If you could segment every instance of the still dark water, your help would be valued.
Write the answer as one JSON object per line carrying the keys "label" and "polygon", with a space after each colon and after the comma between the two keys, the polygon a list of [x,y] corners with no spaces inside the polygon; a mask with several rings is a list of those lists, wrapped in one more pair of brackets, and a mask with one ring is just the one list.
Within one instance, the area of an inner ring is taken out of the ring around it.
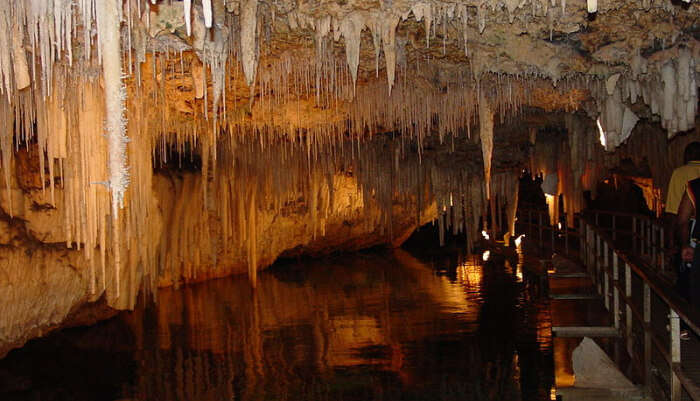
{"label": "still dark water", "polygon": [[257,291],[252,291],[244,277],[225,278],[176,290],[160,290],[157,302],[89,328],[65,330],[31,343],[0,361],[0,400],[293,400],[328,401],[359,400],[549,400],[553,380],[549,312],[535,275],[524,268],[522,254],[506,258],[494,254],[487,263],[480,257],[463,258],[456,250],[418,257],[401,249],[339,256],[323,260],[283,264],[260,274]]}

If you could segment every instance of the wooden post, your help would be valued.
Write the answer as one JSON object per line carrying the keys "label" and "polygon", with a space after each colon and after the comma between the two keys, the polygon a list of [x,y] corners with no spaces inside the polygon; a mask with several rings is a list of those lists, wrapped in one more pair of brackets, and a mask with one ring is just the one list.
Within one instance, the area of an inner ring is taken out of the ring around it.
{"label": "wooden post", "polygon": [[579,221],[579,252],[584,261],[586,261],[586,242],[585,244],[586,239],[585,235],[587,231],[587,224],[585,220],[585,219],[580,218]]}
{"label": "wooden post", "polygon": [[665,235],[665,231],[663,226],[661,226],[660,229],[660,244],[661,254],[660,267],[662,272],[665,272],[666,259],[667,255],[666,256]]}
{"label": "wooden post", "polygon": [[569,252],[569,236],[568,223],[568,219],[566,214],[564,214],[564,220],[566,223],[564,226],[564,240],[565,252],[568,256]]}
{"label": "wooden post", "polygon": [[615,252],[613,255],[613,315],[614,327],[618,330],[620,327],[619,289],[617,285],[619,281],[619,257]]}
{"label": "wooden post", "polygon": [[639,223],[640,227],[639,240],[639,252],[642,256],[646,255],[646,238],[644,238],[644,234],[646,233],[646,223],[643,218]]}
{"label": "wooden post", "polygon": [[556,226],[551,226],[550,235],[551,233],[551,248],[554,253],[555,250],[555,234]]}
{"label": "wooden post", "polygon": [[678,315],[672,308],[669,315],[670,337],[671,345],[670,343],[671,364],[670,368],[671,388],[671,401],[680,401],[682,390],[680,381],[673,369],[673,366],[681,363],[680,334],[680,320]]}
{"label": "wooden post", "polygon": [[643,300],[644,304],[643,307],[644,329],[644,364],[645,384],[649,390],[651,383],[651,354],[652,350],[651,327],[651,292],[648,284],[645,280],[643,291]]}
{"label": "wooden post", "polygon": [[651,246],[652,246],[651,237],[651,228],[652,224],[650,220],[648,218],[646,221],[646,226],[645,237],[646,247],[647,257],[651,258],[652,251]]}
{"label": "wooden post", "polygon": [[603,276],[604,286],[604,301],[606,310],[610,311],[609,282],[609,277],[608,273],[609,269],[609,259],[608,257],[609,253],[608,244],[606,240],[603,247],[604,253],[604,267],[603,272],[604,278]]}
{"label": "wooden post", "polygon": [[653,245],[654,247],[653,238],[653,224],[652,222],[649,218],[647,221],[647,251],[649,256],[652,257],[653,255]]}
{"label": "wooden post", "polygon": [[595,268],[595,275],[594,284],[596,285],[598,293],[601,294],[602,292],[602,288],[600,279],[601,263],[601,258],[602,254],[601,243],[602,241],[597,230],[595,233],[596,242],[595,240],[595,262],[594,260]]}
{"label": "wooden post", "polygon": [[637,249],[637,241],[636,234],[637,228],[636,230],[637,223],[637,219],[634,215],[632,218],[632,244],[633,252],[636,253]]}
{"label": "wooden post", "polygon": [[626,325],[625,329],[627,342],[627,348],[629,355],[633,355],[632,343],[632,323],[633,325],[632,317],[633,319],[631,306],[629,303],[631,299],[632,293],[631,269],[630,265],[626,261],[625,266],[625,294],[627,301],[625,302],[626,306]]}
{"label": "wooden post", "polygon": [[587,228],[588,229],[587,238],[587,248],[588,262],[586,266],[590,276],[593,276],[594,268],[594,251],[595,253],[594,244],[594,234],[593,227],[589,225]]}
{"label": "wooden post", "polygon": [[657,251],[658,243],[656,240],[657,226],[654,224],[652,224],[651,237],[652,264],[652,268],[657,268]]}

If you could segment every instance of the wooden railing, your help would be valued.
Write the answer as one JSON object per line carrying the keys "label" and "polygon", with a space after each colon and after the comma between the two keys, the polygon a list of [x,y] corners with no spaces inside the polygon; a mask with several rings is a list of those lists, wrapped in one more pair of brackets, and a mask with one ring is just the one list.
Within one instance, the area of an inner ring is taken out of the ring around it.
{"label": "wooden railing", "polygon": [[[683,388],[693,400],[700,401],[700,389],[681,368],[681,345],[680,341],[681,321],[691,330],[700,336],[700,315],[668,285],[660,277],[659,267],[646,263],[635,254],[615,248],[615,242],[607,230],[598,227],[590,215],[579,220],[584,262],[598,292],[603,298],[606,309],[612,314],[614,325],[626,341],[628,354],[634,358],[640,354],[646,383],[652,383],[654,367],[652,360],[652,352],[656,351],[661,356],[670,379],[668,393],[673,401],[680,400]],[[643,226],[648,235],[633,235],[640,240],[640,245],[653,253],[654,244],[649,234],[653,235],[653,222]],[[634,327],[640,328],[643,335],[642,350],[637,349]],[[653,308],[661,308],[660,312]]]}
{"label": "wooden railing", "polygon": [[548,211],[527,208],[518,210],[516,226],[519,230],[516,234],[525,234],[528,241],[535,242],[542,248],[547,248],[555,252],[561,252],[565,254],[569,254],[578,250],[578,240],[579,234],[577,230],[566,225],[566,214],[562,214],[561,219],[561,225],[557,224],[551,226]]}
{"label": "wooden railing", "polygon": [[665,246],[665,229],[663,224],[657,219],[647,215],[632,213],[593,210],[586,212],[585,217],[599,229],[610,237],[616,248],[626,250],[637,258],[641,259],[647,264],[665,273],[671,256]]}
{"label": "wooden railing", "polygon": [[[518,215],[519,228],[541,247],[560,252],[581,260],[611,317],[616,333],[624,339],[629,356],[641,365],[644,382],[651,391],[653,381],[671,401],[680,401],[684,389],[693,401],[700,401],[700,388],[681,367],[681,322],[700,337],[700,313],[677,294],[664,278],[667,272],[669,252],[664,248],[664,229],[662,224],[651,217],[637,214],[601,211],[589,211],[582,215],[576,215],[574,228],[553,226],[549,222],[548,212],[543,210],[521,209]],[[660,360],[653,355],[661,355]]]}

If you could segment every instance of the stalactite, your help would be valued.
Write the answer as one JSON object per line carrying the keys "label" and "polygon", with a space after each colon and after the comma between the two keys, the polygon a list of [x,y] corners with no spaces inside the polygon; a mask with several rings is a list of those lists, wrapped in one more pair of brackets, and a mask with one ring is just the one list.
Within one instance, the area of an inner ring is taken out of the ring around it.
{"label": "stalactite", "polygon": [[394,85],[395,78],[396,58],[396,28],[399,21],[399,17],[391,14],[387,15],[384,15],[382,21],[383,26],[382,29],[382,41],[386,64],[387,76],[389,88],[389,95],[391,95],[391,91]]}
{"label": "stalactite", "polygon": [[597,0],[587,0],[587,12],[590,13],[596,13],[597,11]]}
{"label": "stalactite", "polygon": [[485,96],[484,91],[480,91],[479,98],[479,113],[480,135],[484,167],[484,173],[486,192],[486,198],[490,200],[491,196],[490,186],[491,180],[491,169],[493,153],[493,140],[494,118],[494,113],[490,104],[490,100]]}
{"label": "stalactite", "polygon": [[191,12],[192,0],[184,0],[183,3],[183,9],[186,27],[186,30],[187,36],[190,36],[192,31],[191,26]]}
{"label": "stalactite", "polygon": [[251,89],[254,85],[257,71],[258,58],[257,33],[257,0],[243,0],[240,4],[240,30],[241,50],[240,57],[247,84]]}
{"label": "stalactite", "polygon": [[15,84],[16,89],[20,90],[24,89],[30,85],[29,69],[27,64],[23,41],[24,35],[18,24],[14,24],[12,31],[12,56]]}
{"label": "stalactite", "polygon": [[203,10],[204,22],[206,28],[210,28],[212,27],[213,17],[213,12],[211,0],[202,0],[202,6]]}
{"label": "stalactite", "polygon": [[342,20],[340,27],[340,32],[344,35],[347,62],[349,67],[353,82],[353,92],[355,94],[357,77],[357,72],[359,64],[360,50],[361,33],[364,27],[364,21],[362,16],[358,13],[354,13]]}
{"label": "stalactite", "polygon": [[[15,147],[35,145],[39,148],[41,185],[49,185],[50,201],[63,220],[65,247],[80,249],[89,264],[90,297],[97,299],[106,291],[109,304],[127,307],[134,302],[141,281],[155,289],[160,274],[174,276],[174,283],[203,278],[199,265],[222,265],[233,248],[254,282],[257,268],[271,262],[260,239],[269,218],[298,207],[312,223],[312,240],[325,236],[335,205],[334,190],[352,176],[365,218],[364,224],[391,239],[396,234],[396,204],[418,202],[416,224],[421,223],[421,211],[437,204],[441,233],[467,231],[468,248],[472,248],[489,199],[493,215],[506,206],[507,228],[512,233],[516,200],[508,189],[515,175],[492,166],[494,117],[497,113],[504,122],[528,112],[539,91],[553,98],[569,97],[573,112],[589,94],[596,99],[612,147],[639,163],[647,156],[656,186],[646,195],[651,208],[657,210],[660,188],[678,159],[657,149],[673,144],[630,134],[642,130],[630,105],[641,99],[658,115],[669,136],[694,126],[697,103],[694,44],[681,41],[647,60],[638,49],[627,72],[621,65],[605,82],[589,75],[561,75],[555,84],[533,68],[516,76],[491,71],[476,51],[466,67],[439,68],[415,54],[397,23],[409,13],[387,4],[379,11],[363,11],[335,18],[320,13],[312,19],[295,10],[278,18],[294,19],[295,29],[316,29],[316,51],[301,47],[279,53],[269,38],[276,5],[262,4],[259,14],[257,0],[203,2],[160,3],[156,8],[139,1],[51,0],[4,3],[0,13],[0,152],[6,191],[12,192]],[[570,217],[584,205],[578,194],[594,186],[617,158],[603,154],[591,121],[580,120],[567,145],[534,143],[532,171],[559,175],[557,195],[564,194],[566,212]],[[411,7],[417,21],[423,21],[427,48],[432,34],[442,35],[443,49],[463,43],[466,57],[469,28],[484,33],[491,12],[494,22],[505,3],[510,21],[530,18],[521,11],[522,1],[480,2],[473,22],[474,6],[422,3]],[[202,176],[171,180],[173,187],[192,189],[195,195],[160,202],[189,233],[176,228],[159,238],[158,207],[151,198],[154,160],[171,167],[174,148],[179,159],[186,158],[186,150],[201,157]],[[432,147],[450,144],[454,153],[469,134],[478,110],[484,170],[443,166],[430,155]],[[361,32],[366,25],[372,32],[377,76],[383,47],[388,85],[359,72]],[[559,17],[554,1],[533,1],[533,18],[542,13],[552,20]],[[365,146],[388,131],[400,138],[401,149]],[[175,26],[163,23],[165,34],[156,33],[159,14],[169,7],[177,12]],[[332,27],[335,34],[343,33],[346,49],[345,58],[328,37]],[[94,52],[102,62],[104,91],[96,78]],[[462,38],[456,36],[453,18],[461,19]],[[251,92],[241,94],[241,70]],[[8,194],[8,213],[14,217],[17,208]],[[122,18],[125,42],[120,43]],[[181,41],[183,26],[189,38]],[[560,103],[545,111],[560,110]]]}
{"label": "stalactite", "polygon": [[120,288],[120,238],[119,209],[123,206],[124,196],[128,183],[128,175],[126,163],[126,145],[128,141],[126,134],[124,111],[125,90],[122,81],[120,37],[120,18],[121,2],[117,0],[106,0],[96,3],[100,48],[105,90],[105,111],[106,117],[105,130],[107,134],[109,150],[109,178],[108,183],[112,196],[112,234],[116,284],[116,293],[119,294]]}

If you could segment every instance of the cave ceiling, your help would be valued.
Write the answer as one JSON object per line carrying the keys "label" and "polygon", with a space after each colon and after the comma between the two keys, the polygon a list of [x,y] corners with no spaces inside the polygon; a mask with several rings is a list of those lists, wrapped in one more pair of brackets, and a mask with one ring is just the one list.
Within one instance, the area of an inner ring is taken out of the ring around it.
{"label": "cave ceiling", "polygon": [[[676,1],[487,0],[454,2],[426,1],[332,1],[128,0],[120,3],[122,65],[129,98],[146,109],[151,132],[182,137],[202,130],[271,132],[287,137],[308,131],[363,134],[379,131],[406,131],[408,124],[426,126],[418,120],[441,114],[450,127],[436,128],[441,137],[457,126],[477,124],[477,93],[485,91],[499,114],[519,113],[528,106],[545,111],[585,111],[592,119],[601,118],[603,126],[622,142],[638,117],[655,117],[671,135],[692,128],[697,101],[695,73],[699,49],[696,39],[697,2]],[[54,89],[53,80],[68,81],[99,75],[99,19],[91,1],[8,2],[4,15],[2,88],[10,100],[17,90],[28,85],[46,95]],[[23,84],[16,80],[22,57],[27,57],[29,76]],[[665,98],[682,96],[676,105],[659,107]],[[402,116],[400,108],[415,109]],[[468,116],[458,122],[455,113]]]}

